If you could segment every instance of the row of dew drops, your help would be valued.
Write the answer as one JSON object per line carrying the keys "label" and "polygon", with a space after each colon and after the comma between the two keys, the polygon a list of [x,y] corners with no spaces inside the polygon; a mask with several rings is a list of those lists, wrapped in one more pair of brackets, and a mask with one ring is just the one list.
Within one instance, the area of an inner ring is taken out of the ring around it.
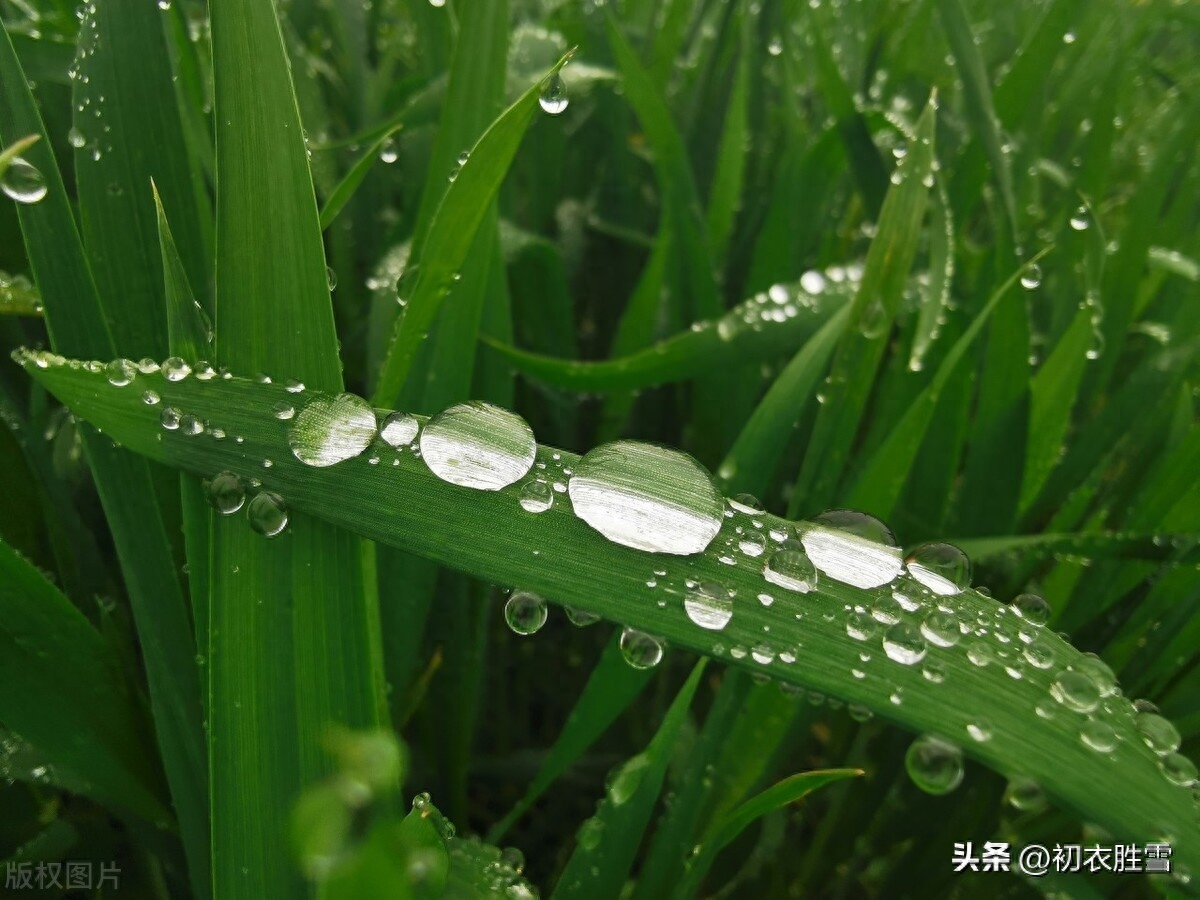
{"label": "row of dew drops", "polygon": [[[1046,635],[1051,607],[1035,594],[1022,594],[1009,605],[980,610],[959,601],[970,585],[970,562],[960,549],[945,543],[923,544],[905,557],[887,526],[865,513],[835,509],[802,523],[771,521],[753,496],[722,497],[707,470],[686,454],[656,445],[623,439],[598,446],[569,467],[558,453],[539,461],[533,429],[518,414],[477,400],[451,406],[422,424],[411,414],[391,411],[381,419],[366,400],[351,394],[306,394],[304,385],[293,380],[284,387],[293,400],[277,403],[273,415],[286,425],[290,451],[304,465],[326,468],[364,455],[379,440],[397,455],[410,451],[440,480],[469,489],[495,492],[512,486],[522,513],[538,515],[565,501],[576,516],[611,542],[662,557],[685,557],[709,551],[720,563],[759,571],[763,580],[753,602],[801,620],[807,611],[799,600],[825,578],[873,592],[870,603],[844,605],[846,635],[862,644],[854,677],[863,680],[878,649],[885,666],[920,667],[924,680],[935,686],[947,680],[947,668],[938,657],[955,649],[976,667],[997,666],[1017,681],[1029,670],[1057,670],[1048,694],[1034,707],[1037,717],[1075,722],[1081,742],[1097,754],[1112,755],[1123,738],[1125,718],[1157,756],[1165,779],[1185,789],[1197,786],[1196,764],[1178,752],[1181,734],[1148,700],[1126,701],[1109,666],[1092,653],[1061,661],[1061,643]],[[741,601],[736,591],[716,581],[685,579],[668,589],[668,567],[660,562],[644,583],[665,610],[667,594],[682,595],[682,610],[695,627],[717,634],[726,628]],[[232,377],[202,362],[191,365],[181,359],[81,363],[44,353],[18,351],[18,361],[87,367],[121,390],[136,385],[139,375],[159,374],[169,382]],[[245,481],[230,471],[207,480],[207,499],[226,516],[245,509],[252,529],[271,538],[287,526],[287,507],[278,495],[261,489],[247,502]],[[913,743],[906,757],[907,771],[918,788],[936,794],[952,791],[963,779],[962,748],[944,735],[923,735]],[[505,618],[513,632],[536,633],[548,619],[548,604],[533,592],[517,589],[506,601]],[[779,648],[765,641],[751,647],[712,645],[712,654],[766,665],[795,663],[801,645]],[[652,668],[664,657],[662,640],[627,627],[618,641],[627,661],[635,667]],[[225,439],[222,430],[166,405],[159,417],[164,431]],[[1045,803],[1037,784],[1017,778],[1010,791],[1011,802],[1026,810]],[[967,737],[980,744],[991,740],[995,729],[980,715],[966,724]],[[567,608],[568,617],[578,626],[599,620],[593,613]],[[148,406],[162,403],[157,391],[145,389],[141,397]],[[902,706],[904,689],[895,686],[889,701]],[[871,715],[864,707],[849,710],[860,720]],[[378,465],[383,457],[373,450],[367,462]],[[836,621],[834,611],[820,612],[826,622]]]}

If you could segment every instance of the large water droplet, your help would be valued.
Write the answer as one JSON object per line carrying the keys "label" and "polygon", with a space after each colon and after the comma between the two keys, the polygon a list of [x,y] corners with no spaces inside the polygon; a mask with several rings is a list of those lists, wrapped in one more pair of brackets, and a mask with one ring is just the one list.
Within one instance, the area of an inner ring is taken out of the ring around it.
{"label": "large water droplet", "polygon": [[1092,712],[1099,705],[1100,693],[1096,684],[1087,674],[1073,670],[1066,670],[1060,674],[1051,687],[1051,695],[1061,704],[1076,711],[1085,713]]}
{"label": "large water droplet", "polygon": [[8,167],[0,178],[0,188],[6,196],[18,203],[33,204],[42,200],[47,194],[46,182],[41,172],[35,167],[20,156],[12,158]]}
{"label": "large water droplet", "polygon": [[543,111],[551,115],[558,115],[565,111],[569,104],[569,97],[561,76],[556,72],[548,80],[539,97],[539,103]]}
{"label": "large water droplet", "polygon": [[915,786],[927,793],[934,795],[942,795],[954,790],[962,782],[964,771],[961,749],[955,745],[931,735],[922,735],[910,745],[905,757],[906,769]]}
{"label": "large water droplet", "polygon": [[764,579],[770,583],[789,590],[801,593],[807,593],[815,589],[818,578],[816,567],[804,552],[797,547],[793,548],[786,546],[771,555],[763,569]]}
{"label": "large water droplet", "polygon": [[688,593],[684,601],[684,608],[690,620],[704,629],[719,631],[723,629],[731,619],[733,611],[733,600],[728,589],[716,582],[704,582]]}
{"label": "large water droplet", "polygon": [[958,643],[961,638],[961,631],[958,618],[954,613],[939,609],[931,612],[926,617],[921,626],[921,632],[929,642],[941,647],[951,647]]}
{"label": "large water droplet", "polygon": [[720,529],[725,507],[707,472],[688,455],[654,445],[632,441],[619,441],[598,446],[581,459],[569,483],[569,494],[577,516],[614,543],[651,552],[684,555],[698,553],[706,549]]}
{"label": "large water droplet", "polygon": [[907,568],[912,577],[935,593],[941,595],[952,595],[960,593],[969,586],[971,570],[968,557],[959,548],[947,543],[928,543],[915,548],[906,560]]}
{"label": "large water droplet", "polygon": [[380,435],[389,446],[399,449],[408,446],[416,437],[419,430],[419,421],[414,417],[404,412],[393,412],[386,417],[380,429]]}
{"label": "large water droplet", "polygon": [[1170,721],[1159,715],[1149,712],[1142,712],[1137,715],[1136,720],[1137,728],[1143,740],[1156,754],[1165,755],[1176,751],[1180,745],[1181,739],[1180,733]]}
{"label": "large water droplet", "polygon": [[509,411],[487,403],[473,401],[456,405],[444,410],[429,421],[421,433],[420,446],[422,457],[431,470],[442,480],[461,486],[483,490],[498,490],[516,482],[530,472],[536,457],[536,444],[532,430],[523,418]]}
{"label": "large water droplet", "polygon": [[513,593],[506,603],[504,612],[506,621],[511,630],[520,635],[529,635],[538,631],[547,622],[548,612],[546,602],[536,594],[526,591],[518,591]]}
{"label": "large water droplet", "polygon": [[236,474],[226,471],[214,476],[206,485],[206,494],[209,504],[223,515],[231,515],[239,511],[245,503],[245,491],[241,480]]}
{"label": "large water droplet", "polygon": [[133,381],[137,373],[136,365],[130,360],[121,358],[108,363],[105,370],[107,379],[110,384],[119,387],[127,386]]}
{"label": "large water droplet", "polygon": [[902,622],[894,625],[888,629],[883,638],[883,646],[886,653],[889,658],[903,665],[913,665],[924,659],[927,651],[927,645],[919,630],[910,624]]}
{"label": "large water droplet", "polygon": [[1118,736],[1114,728],[1106,722],[1096,719],[1090,719],[1081,726],[1080,737],[1085,745],[1098,752],[1110,752],[1116,747]]}
{"label": "large water droplet", "polygon": [[251,527],[257,532],[268,538],[276,536],[286,528],[288,521],[288,512],[283,500],[278,495],[264,491],[254,496],[247,506],[247,516]]}
{"label": "large water droplet", "polygon": [[1049,604],[1040,596],[1030,593],[1020,595],[1012,601],[1012,607],[1019,616],[1031,625],[1038,627],[1042,626],[1048,621],[1051,611]]}
{"label": "large water droplet", "polygon": [[902,566],[901,553],[890,530],[880,521],[861,512],[850,510],[833,510],[816,517],[801,536],[801,541],[809,557],[823,573],[839,581],[861,588],[877,587],[891,582],[900,573]]}
{"label": "large water droplet", "polygon": [[310,466],[327,467],[358,456],[369,446],[376,434],[376,418],[370,404],[360,397],[346,393],[333,396],[316,396],[296,415],[288,432],[289,445],[297,459]]}
{"label": "large water droplet", "polygon": [[622,632],[619,641],[619,645],[626,662],[635,669],[648,669],[654,667],[661,661],[663,654],[662,644],[655,638],[643,632],[630,628],[625,628]]}

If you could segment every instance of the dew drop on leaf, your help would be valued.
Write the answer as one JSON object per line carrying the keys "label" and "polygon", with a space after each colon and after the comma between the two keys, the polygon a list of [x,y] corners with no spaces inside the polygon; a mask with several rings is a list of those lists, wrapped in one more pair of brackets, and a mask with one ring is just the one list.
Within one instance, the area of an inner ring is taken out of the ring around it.
{"label": "dew drop on leaf", "polygon": [[224,515],[230,515],[239,511],[245,503],[245,491],[241,480],[236,474],[227,471],[218,474],[206,483],[206,496],[210,505],[220,513]]}
{"label": "dew drop on leaf", "polygon": [[107,364],[105,371],[108,382],[114,386],[121,387],[129,385],[136,378],[137,368],[131,360],[121,358]]}
{"label": "dew drop on leaf", "polygon": [[161,371],[167,380],[173,382],[178,382],[184,380],[191,372],[191,366],[181,358],[177,356],[173,356],[165,359],[161,367]]}
{"label": "dew drop on leaf", "polygon": [[1118,737],[1114,728],[1109,724],[1097,719],[1090,719],[1081,726],[1080,737],[1083,743],[1091,749],[1100,752],[1111,752],[1117,745]]}
{"label": "dew drop on leaf", "polygon": [[1181,742],[1181,736],[1176,727],[1168,720],[1161,716],[1151,712],[1140,712],[1136,718],[1136,726],[1144,742],[1152,751],[1161,756],[1171,753],[1177,750]]}
{"label": "dew drop on leaf", "polygon": [[532,430],[523,418],[509,411],[487,403],[472,401],[450,407],[432,418],[421,431],[420,446],[423,459],[433,473],[443,480],[456,485],[483,490],[498,490],[516,482],[526,475],[532,467],[536,457],[536,444]]}
{"label": "dew drop on leaf", "polygon": [[657,639],[643,632],[630,628],[626,628],[622,631],[619,641],[619,646],[624,658],[629,665],[636,669],[648,669],[658,665],[663,656],[663,646]]}
{"label": "dew drop on leaf", "polygon": [[1024,777],[1019,777],[1011,780],[1008,784],[1004,796],[1005,802],[1017,810],[1027,812],[1039,812],[1047,808],[1047,799],[1044,791],[1038,782],[1032,779]]}
{"label": "dew drop on leaf", "polygon": [[380,429],[380,435],[389,446],[398,449],[408,446],[417,436],[419,429],[419,422],[415,417],[403,412],[393,412],[385,418]]}
{"label": "dew drop on leaf", "polygon": [[6,196],[19,204],[34,204],[42,200],[47,194],[46,182],[41,172],[24,158],[18,156],[13,158],[6,169],[0,177],[0,188]]}
{"label": "dew drop on leaf", "polygon": [[513,632],[520,635],[531,635],[538,631],[547,621],[548,611],[546,602],[536,594],[526,591],[515,591],[507,601],[504,610],[506,623]]}
{"label": "dew drop on leaf", "polygon": [[543,111],[551,115],[558,115],[565,111],[569,104],[569,99],[565,85],[560,75],[556,72],[550,78],[541,92],[539,98],[539,103]]}
{"label": "dew drop on leaf", "polygon": [[702,582],[694,589],[689,591],[684,600],[684,608],[689,620],[704,629],[719,631],[723,629],[731,619],[733,611],[733,599],[728,589],[716,582]]}
{"label": "dew drop on leaf", "polygon": [[1049,619],[1051,610],[1049,604],[1038,595],[1030,593],[1023,593],[1013,600],[1012,606],[1017,615],[1031,625],[1037,627],[1043,626]]}
{"label": "dew drop on leaf", "polygon": [[263,536],[270,538],[278,535],[286,528],[288,521],[288,513],[285,503],[278,495],[266,491],[262,491],[254,496],[247,505],[247,516],[251,528]]}
{"label": "dew drop on leaf", "polygon": [[776,586],[799,593],[807,593],[815,589],[818,578],[816,567],[800,547],[786,545],[773,553],[764,566],[763,576],[766,581]]}
{"label": "dew drop on leaf", "polygon": [[965,553],[950,543],[926,543],[914,549],[907,559],[906,564],[909,574],[928,589],[939,595],[954,595],[960,593],[970,585],[971,569],[969,560]]}
{"label": "dew drop on leaf", "polygon": [[520,490],[519,503],[524,510],[531,513],[540,513],[552,508],[554,497],[554,492],[550,485],[543,481],[533,480],[523,485]]}
{"label": "dew drop on leaf", "polygon": [[1094,681],[1087,674],[1073,670],[1067,670],[1060,673],[1050,690],[1055,700],[1064,706],[1075,711],[1085,713],[1091,712],[1099,706],[1100,692]]}
{"label": "dew drop on leaf", "polygon": [[889,583],[899,575],[902,567],[901,553],[890,530],[878,520],[859,511],[840,509],[823,513],[808,524],[801,536],[801,542],[809,557],[821,572],[839,581],[861,588],[878,587]]}
{"label": "dew drop on leaf", "polygon": [[883,648],[890,659],[903,665],[914,665],[924,659],[927,651],[926,642],[921,633],[917,628],[907,623],[901,622],[890,627],[885,634],[883,640]]}
{"label": "dew drop on leaf", "polygon": [[376,418],[371,406],[362,398],[352,394],[344,393],[334,396],[318,396],[313,398],[295,417],[288,431],[289,444],[293,453],[301,462],[314,467],[327,467],[358,456],[370,445],[376,434]]}
{"label": "dew drop on leaf", "polygon": [[928,794],[939,795],[949,793],[959,786],[963,778],[964,770],[961,749],[952,743],[931,735],[923,735],[912,742],[905,756],[906,771],[915,786]]}

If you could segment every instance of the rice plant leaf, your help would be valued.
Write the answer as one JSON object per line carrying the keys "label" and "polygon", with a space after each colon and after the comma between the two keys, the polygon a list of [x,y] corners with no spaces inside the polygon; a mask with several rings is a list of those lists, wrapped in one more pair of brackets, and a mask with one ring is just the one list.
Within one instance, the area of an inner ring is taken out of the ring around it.
{"label": "rice plant leaf", "polygon": [[929,280],[924,292],[919,310],[907,367],[912,371],[918,371],[923,367],[926,356],[941,328],[940,320],[949,301],[954,265],[954,227],[952,214],[944,185],[939,179],[934,192],[931,207],[929,266]]}
{"label": "rice plant leaf", "polygon": [[712,823],[704,836],[697,844],[698,851],[690,862],[685,878],[675,893],[678,897],[692,897],[709,870],[717,854],[734,840],[757,819],[798,801],[827,784],[865,774],[861,769],[835,769],[804,772],[785,778],[746,801],[738,807]]}
{"label": "rice plant leaf", "polygon": [[387,129],[366,148],[327,198],[320,212],[320,225],[323,230],[328,229],[359,188],[368,173],[379,158],[385,145],[400,128]]}
{"label": "rice plant leaf", "polygon": [[651,741],[644,751],[626,761],[614,775],[595,816],[582,826],[576,848],[558,880],[552,897],[607,897],[618,896],[631,868],[644,831],[655,807],[679,731],[684,722],[708,660],[702,660],[694,666],[688,679],[680,689]]}
{"label": "rice plant leaf", "polygon": [[[1111,753],[1098,754],[1079,739],[1080,720],[1066,711],[1047,721],[1034,713],[1066,665],[1083,665],[1081,654],[1048,628],[1033,636],[1051,666],[1025,665],[1023,679],[1013,681],[1000,665],[978,667],[966,657],[970,642],[948,648],[923,643],[917,651],[944,671],[943,683],[932,685],[902,651],[895,659],[877,630],[865,644],[846,632],[845,608],[871,604],[876,592],[822,574],[814,591],[801,594],[774,585],[764,577],[764,557],[738,553],[735,528],[750,527],[751,516],[735,513],[703,554],[666,558],[609,542],[558,502],[541,514],[526,513],[518,503],[519,485],[496,491],[476,491],[441,480],[410,452],[397,453],[379,440],[371,451],[332,467],[310,468],[290,454],[289,424],[273,417],[273,406],[294,396],[282,386],[240,377],[203,382],[190,378],[171,383],[158,373],[138,377],[130,388],[113,387],[101,374],[49,354],[26,352],[19,357],[26,370],[83,417],[131,450],[200,474],[227,470],[256,480],[286,499],[291,508],[499,584],[516,585],[722,661],[867,707],[882,719],[916,731],[931,731],[962,740],[966,753],[1006,775],[1033,777],[1062,806],[1131,840],[1189,828],[1194,809],[1189,792],[1169,782],[1135,731],[1132,705],[1116,701],[1092,714],[1122,737]],[[718,583],[735,592],[732,616],[718,636],[691,621],[683,607],[688,581]],[[164,402],[245,439],[242,444],[163,430],[154,411],[140,400],[146,387],[161,393]],[[1016,621],[994,600],[970,589],[949,598],[961,621],[984,619],[1011,639],[992,652],[1025,647],[1016,636]],[[804,536],[813,526],[762,514],[763,529]],[[542,446],[537,457],[548,466],[578,467],[577,455]],[[877,652],[878,659],[860,679],[853,674],[866,647]],[[646,573],[666,560],[670,575],[648,589]],[[1181,865],[1192,865],[1200,851],[1182,843],[1176,852]],[[901,625],[910,632],[934,606],[925,605]],[[989,741],[971,741],[967,726],[990,729]],[[893,586],[907,591],[917,585],[902,574]],[[754,598],[765,591],[776,600],[768,607]],[[1112,789],[1100,795],[1093,786],[1104,778]],[[847,546],[851,566],[867,564]],[[898,688],[906,699],[899,707],[889,699]],[[244,533],[244,524],[229,520],[223,525]],[[668,606],[645,602],[656,592]],[[269,471],[261,467],[263,457],[275,461]],[[975,698],[990,697],[985,711]],[[307,403],[326,395],[310,391]],[[785,613],[803,611],[802,622]],[[720,561],[729,552],[733,565]]]}
{"label": "rice plant leaf", "polygon": [[489,843],[498,843],[516,821],[522,817],[553,782],[563,774],[608,728],[629,706],[649,682],[652,670],[635,668],[628,665],[620,649],[618,636],[614,636],[603,652],[563,728],[524,795],[514,808],[489,831]]}
{"label": "rice plant leaf", "polygon": [[[397,326],[374,392],[375,405],[385,406],[394,403],[410,373],[418,350],[467,255],[490,200],[495,196],[538,105],[541,88],[541,82],[528,90],[493,123],[469,152],[468,160],[449,187],[431,219],[427,238],[417,263],[420,267],[413,293]],[[545,77],[555,75],[570,57],[565,55]]]}
{"label": "rice plant leaf", "polygon": [[737,17],[739,40],[738,56],[720,141],[716,169],[709,193],[707,213],[707,232],[709,237],[711,258],[718,270],[724,270],[727,253],[742,198],[749,144],[748,128],[750,76],[753,61],[752,52],[754,45],[751,34],[754,23],[748,21],[743,9]]}
{"label": "rice plant leaf", "polygon": [[115,654],[84,616],[31,565],[4,542],[0,541],[0,682],[0,716],[6,729],[34,746],[46,764],[66,771],[66,779],[74,789],[118,810],[156,823],[169,816],[165,785],[157,762],[147,717]]}
{"label": "rice plant leaf", "polygon": [[[329,767],[320,743],[332,724],[356,728],[377,728],[385,716],[377,595],[366,587],[362,543],[320,521],[294,513],[288,539],[269,543],[228,521],[216,521],[212,537],[208,641],[210,767],[212,772],[213,870],[216,896],[304,896],[305,890],[289,860],[283,823],[263,820],[264,810],[287,810],[303,785],[316,781]],[[224,365],[295,380],[316,389],[339,391],[342,381],[316,202],[280,24],[271,0],[211,3],[217,166],[216,358]]]}

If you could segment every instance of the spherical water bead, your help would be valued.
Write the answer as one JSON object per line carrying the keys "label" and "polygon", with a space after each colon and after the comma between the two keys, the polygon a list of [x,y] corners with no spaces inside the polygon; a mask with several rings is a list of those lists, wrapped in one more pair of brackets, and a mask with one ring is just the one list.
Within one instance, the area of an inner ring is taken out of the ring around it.
{"label": "spherical water bead", "polygon": [[1087,675],[1096,686],[1101,697],[1112,696],[1117,690],[1117,682],[1116,677],[1111,668],[1096,654],[1089,652],[1083,654],[1082,658],[1072,663],[1072,668]]}
{"label": "spherical water bead", "polygon": [[404,412],[393,412],[385,418],[380,429],[380,435],[389,446],[398,449],[408,446],[417,436],[419,429],[419,421],[414,417]]}
{"label": "spherical water bead", "polygon": [[506,603],[504,613],[507,624],[512,631],[520,635],[531,635],[538,631],[547,621],[548,611],[546,602],[536,594],[526,591],[518,591],[513,593]]}
{"label": "spherical water bead", "polygon": [[922,668],[922,675],[925,680],[933,684],[940,684],[945,681],[946,675],[946,668],[942,663],[932,660],[927,659]]}
{"label": "spherical water bead", "polygon": [[658,665],[663,656],[663,646],[658,640],[649,635],[631,628],[624,628],[619,639],[619,647],[627,663],[635,669],[648,669]]}
{"label": "spherical water bead", "polygon": [[283,421],[289,421],[295,416],[295,410],[293,406],[285,402],[279,402],[274,405],[273,409],[273,413],[276,419]]}
{"label": "spherical water bead", "polygon": [[883,645],[885,652],[890,659],[903,665],[914,665],[924,659],[927,651],[927,645],[919,630],[915,627],[906,623],[899,623],[890,627],[886,632],[883,639]]}
{"label": "spherical water bead", "polygon": [[398,158],[399,154],[395,140],[388,136],[380,145],[379,157],[381,162],[388,165],[395,163]]}
{"label": "spherical water bead", "polygon": [[565,606],[564,610],[569,621],[576,627],[585,627],[594,624],[600,620],[600,616],[594,613],[588,611],[580,610],[570,606]]}
{"label": "spherical water bead", "polygon": [[41,172],[24,158],[18,156],[11,159],[8,167],[0,177],[0,188],[6,196],[18,203],[25,204],[34,204],[42,200],[47,195],[47,185]]}
{"label": "spherical water bead", "polygon": [[420,436],[420,447],[423,459],[433,473],[444,481],[460,486],[489,491],[499,490],[523,478],[531,469],[536,457],[536,444],[532,430],[523,418],[507,410],[484,402],[474,401],[451,406],[428,421]]}
{"label": "spherical water bead", "polygon": [[160,364],[155,360],[145,357],[136,363],[139,373],[147,375],[156,373],[160,371]]}
{"label": "spherical water bead", "polygon": [[179,429],[181,433],[190,436],[195,436],[204,432],[204,425],[203,421],[193,415],[185,414],[180,417],[179,422]]}
{"label": "spherical water bead", "polygon": [[552,507],[554,499],[554,492],[547,482],[534,480],[526,483],[520,488],[519,501],[521,506],[525,511],[536,514],[546,511]]}
{"label": "spherical water bead", "polygon": [[807,593],[815,589],[818,579],[816,567],[799,546],[794,549],[786,544],[783,548],[772,554],[764,566],[762,575],[767,582],[790,591],[801,593]]}
{"label": "spherical water bead", "polygon": [[856,640],[865,641],[873,639],[879,633],[879,626],[875,619],[863,611],[853,611],[848,615],[845,626],[848,636]]}
{"label": "spherical water bead", "polygon": [[799,283],[802,290],[811,295],[816,295],[821,293],[826,287],[826,278],[821,272],[814,270],[809,270],[801,275]]}
{"label": "spherical water bead", "polygon": [[1080,736],[1083,743],[1090,748],[1098,752],[1110,752],[1116,747],[1118,736],[1114,728],[1106,722],[1096,719],[1090,719],[1081,727]]}
{"label": "spherical water bead", "polygon": [[163,428],[169,430],[177,430],[179,427],[181,415],[178,409],[171,407],[165,407],[160,414],[160,421]]}
{"label": "spherical water bead", "polygon": [[231,515],[239,511],[245,503],[245,491],[241,479],[234,473],[226,471],[218,474],[206,483],[206,496],[210,505],[220,513],[224,515]]}
{"label": "spherical water bead", "polygon": [[539,103],[543,111],[551,115],[558,115],[565,111],[569,104],[569,97],[564,83],[560,75],[556,72],[549,79],[540,94]]}
{"label": "spherical water bead", "polygon": [[719,531],[724,517],[724,504],[708,473],[688,455],[648,443],[620,440],[594,448],[581,459],[567,486],[575,513],[592,528],[615,543],[645,551],[679,555],[697,554],[707,548]]}
{"label": "spherical water bead", "polygon": [[965,553],[950,543],[926,543],[914,549],[905,561],[909,574],[928,589],[939,595],[957,595],[970,586],[971,569],[970,562]]}
{"label": "spherical water bead", "polygon": [[177,382],[184,380],[191,372],[191,366],[180,357],[176,356],[168,357],[162,364],[161,369],[164,376],[168,381]]}
{"label": "spherical water bead", "polygon": [[1051,609],[1048,603],[1040,596],[1030,593],[1024,593],[1015,598],[1012,602],[1014,612],[1032,626],[1041,627],[1049,620]]}
{"label": "spherical water bead", "polygon": [[1074,670],[1067,670],[1059,674],[1050,691],[1055,700],[1070,709],[1084,713],[1089,713],[1096,709],[1100,700],[1100,692],[1094,681],[1087,674]]}
{"label": "spherical water bead", "polygon": [[1011,780],[1007,786],[1004,797],[1006,803],[1019,811],[1035,813],[1043,811],[1049,805],[1044,791],[1038,782],[1028,777],[1019,777]]}
{"label": "spherical water bead", "polygon": [[1020,283],[1023,288],[1027,290],[1035,290],[1040,286],[1042,279],[1042,271],[1040,265],[1035,262],[1027,265],[1023,270],[1020,276]]}
{"label": "spherical water bead", "polygon": [[766,511],[758,499],[752,495],[747,493],[740,493],[728,499],[729,506],[736,511],[753,516],[761,515]]}
{"label": "spherical water bead", "polygon": [[1171,783],[1184,787],[1189,787],[1197,784],[1198,772],[1195,763],[1187,757],[1177,752],[1162,757],[1159,761],[1160,769]]}
{"label": "spherical water bead", "polygon": [[966,725],[966,730],[969,736],[975,741],[981,743],[989,741],[993,735],[993,729],[990,720],[984,717],[978,717]]}
{"label": "spherical water bead", "polygon": [[882,624],[887,625],[894,625],[901,621],[902,615],[902,609],[898,601],[892,595],[886,595],[878,598],[872,603],[871,611],[872,617]]}
{"label": "spherical water bead", "polygon": [[86,144],[87,140],[85,135],[76,127],[72,126],[69,130],[67,136],[69,145],[75,149],[82,149]]}
{"label": "spherical water bead", "polygon": [[1056,654],[1052,645],[1046,640],[1036,638],[1025,647],[1023,653],[1024,657],[1029,664],[1039,669],[1047,669],[1053,666],[1056,661]]}
{"label": "spherical water bead", "polygon": [[929,642],[944,648],[952,647],[958,643],[962,636],[958,616],[954,613],[939,609],[935,609],[926,616],[920,627],[922,633]]}
{"label": "spherical water bead", "polygon": [[1080,205],[1072,215],[1069,221],[1070,227],[1076,231],[1082,231],[1087,230],[1090,224],[1090,213],[1087,205]]}
{"label": "spherical water bead", "polygon": [[286,528],[288,521],[288,512],[283,500],[278,495],[264,491],[257,494],[252,498],[247,506],[247,515],[251,528],[263,536],[270,538],[278,535]]}
{"label": "spherical water bead", "polygon": [[144,403],[147,405],[157,405],[161,400],[160,394],[152,390],[146,390],[143,394],[142,398]]}
{"label": "spherical water bead", "polygon": [[891,582],[900,573],[902,566],[901,554],[890,530],[879,520],[858,511],[838,509],[824,513],[809,523],[801,536],[801,541],[808,556],[821,572],[839,581],[861,588],[878,587]]}
{"label": "spherical water bead", "polygon": [[704,582],[688,592],[683,603],[686,614],[691,621],[702,628],[709,630],[720,631],[727,625],[733,615],[733,596],[729,589],[716,582]]}
{"label": "spherical water bead", "polygon": [[301,393],[305,391],[305,385],[301,382],[294,379],[290,379],[285,384],[285,390],[290,393],[296,394],[297,393]]}
{"label": "spherical water bead", "polygon": [[738,539],[738,548],[745,556],[756,558],[762,555],[766,548],[766,537],[760,532],[756,530],[749,531]]}
{"label": "spherical water bead", "polygon": [[352,394],[345,393],[334,396],[316,396],[296,415],[288,431],[288,441],[294,456],[301,462],[314,467],[328,467],[358,456],[370,445],[376,434],[376,418],[370,404],[362,398]]}
{"label": "spherical water bead", "polygon": [[906,771],[916,787],[930,795],[941,795],[951,792],[962,783],[964,772],[962,750],[954,744],[931,735],[922,735],[911,744],[905,756]]}
{"label": "spherical water bead", "polygon": [[1177,750],[1181,742],[1181,737],[1176,727],[1168,720],[1161,716],[1151,712],[1139,712],[1136,717],[1136,726],[1143,740],[1152,751],[1161,756],[1171,753]]}
{"label": "spherical water bead", "polygon": [[129,385],[136,378],[137,368],[131,360],[121,358],[108,363],[105,369],[108,382],[114,386],[121,387]]}
{"label": "spherical water bead", "polygon": [[995,652],[990,645],[981,640],[972,640],[966,650],[967,659],[972,664],[978,667],[983,668],[995,662]]}

